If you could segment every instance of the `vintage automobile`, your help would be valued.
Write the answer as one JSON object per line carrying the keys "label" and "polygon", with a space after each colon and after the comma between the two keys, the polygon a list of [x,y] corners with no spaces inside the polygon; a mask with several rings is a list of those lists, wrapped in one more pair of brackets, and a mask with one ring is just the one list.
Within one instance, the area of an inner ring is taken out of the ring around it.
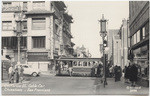
{"label": "vintage automobile", "polygon": [[34,68],[30,65],[24,64],[18,64],[20,65],[15,65],[21,67],[22,66],[24,70],[24,72],[23,73],[27,75],[31,75],[35,77],[40,75],[40,70],[36,68]]}

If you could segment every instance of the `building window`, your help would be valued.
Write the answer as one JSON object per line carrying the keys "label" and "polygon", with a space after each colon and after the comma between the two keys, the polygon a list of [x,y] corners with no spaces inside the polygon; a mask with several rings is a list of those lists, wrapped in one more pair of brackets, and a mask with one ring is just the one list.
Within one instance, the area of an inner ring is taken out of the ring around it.
{"label": "building window", "polygon": [[33,9],[44,9],[45,7],[45,2],[43,1],[33,1]]}
{"label": "building window", "polygon": [[[17,49],[18,44],[17,46],[18,42],[17,41],[17,37],[2,37],[2,48],[7,47],[9,50],[9,48],[12,49]],[[27,46],[27,37],[21,37],[21,41],[20,44],[21,48],[26,48]]]}
{"label": "building window", "polygon": [[3,7],[7,7],[7,8],[11,6],[13,4],[10,2],[3,2]]}
{"label": "building window", "polygon": [[136,34],[137,34],[137,42],[136,43],[140,42],[140,30],[138,30]]}
{"label": "building window", "polygon": [[134,42],[132,43],[135,44],[137,43],[137,39],[136,32],[133,37]]}
{"label": "building window", "polygon": [[147,22],[145,26],[145,37],[149,37],[149,22]]}
{"label": "building window", "polygon": [[43,37],[32,37],[33,43],[33,48],[45,48],[45,36],[41,36]]}
{"label": "building window", "polygon": [[46,23],[45,18],[33,18],[32,21],[32,29],[35,30],[44,30],[45,29]]}
{"label": "building window", "polygon": [[55,31],[56,29],[55,38],[58,42],[59,40],[59,28],[57,24],[55,24]]}
{"label": "building window", "polygon": [[130,42],[131,46],[135,44],[132,42],[134,42],[133,37],[133,35],[130,40]]}
{"label": "building window", "polygon": [[7,48],[11,47],[11,37],[2,37],[2,48],[7,47]]}
{"label": "building window", "polygon": [[130,47],[131,41],[130,43],[130,38],[127,38],[128,42],[127,40],[128,44],[128,47]]}
{"label": "building window", "polygon": [[22,28],[23,30],[27,30],[27,21],[23,21],[22,24]]}
{"label": "building window", "polygon": [[27,37],[21,37],[20,45],[22,48],[26,48],[27,46]]}
{"label": "building window", "polygon": [[2,21],[2,29],[5,30],[12,30],[12,22],[10,21]]}
{"label": "building window", "polygon": [[27,2],[23,2],[23,10],[27,11]]}
{"label": "building window", "polygon": [[145,27],[143,27],[142,30],[142,39],[146,38],[145,37]]}

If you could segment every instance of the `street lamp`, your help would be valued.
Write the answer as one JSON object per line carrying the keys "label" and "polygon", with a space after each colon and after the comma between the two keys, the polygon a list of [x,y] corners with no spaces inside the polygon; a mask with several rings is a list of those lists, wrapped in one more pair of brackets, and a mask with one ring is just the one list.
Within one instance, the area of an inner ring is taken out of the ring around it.
{"label": "street lamp", "polygon": [[107,34],[106,28],[106,24],[107,20],[105,19],[104,18],[104,14],[102,14],[102,18],[103,19],[99,20],[100,24],[100,30],[101,28],[100,33],[101,38],[102,36],[103,44],[103,65],[104,79],[104,88],[106,84],[107,85],[106,73],[106,69],[105,56],[105,48],[107,45],[105,47],[105,40],[106,42],[105,38]]}
{"label": "street lamp", "polygon": [[17,36],[18,40],[17,38],[18,42],[18,60],[17,64],[20,64],[20,46],[21,36],[22,28],[21,24],[22,26],[21,22],[22,24],[21,20],[18,20],[17,23]]}
{"label": "street lamp", "polygon": [[22,32],[22,23],[23,15],[22,10],[18,16],[18,20],[16,21],[17,25],[17,31],[16,29],[17,33],[17,35],[16,33],[18,40],[17,38],[18,42],[18,59],[17,64],[20,64],[20,44]]}

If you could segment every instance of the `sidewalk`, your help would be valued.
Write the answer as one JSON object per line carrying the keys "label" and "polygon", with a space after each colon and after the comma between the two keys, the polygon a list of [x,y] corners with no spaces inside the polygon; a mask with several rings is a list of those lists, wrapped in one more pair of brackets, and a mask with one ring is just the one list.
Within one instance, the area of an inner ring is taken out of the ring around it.
{"label": "sidewalk", "polygon": [[5,85],[15,85],[22,84],[29,83],[33,77],[31,76],[24,76],[24,78],[22,82],[23,83],[15,83],[15,79],[14,82],[14,83],[9,84],[9,82],[8,78],[1,81],[2,82],[2,86]]}
{"label": "sidewalk", "polygon": [[136,87],[131,87],[131,84],[124,83],[124,81],[123,80],[116,82],[115,83],[114,78],[107,78],[107,83],[109,84],[105,86],[105,89],[103,85],[103,84],[100,83],[100,80],[97,81],[99,82],[98,85],[96,85],[95,91],[96,89],[96,94],[102,94],[106,95],[110,94],[117,95],[117,94],[128,95],[134,94],[135,95],[136,94],[141,95],[139,94],[144,95],[145,94],[146,96],[149,92],[149,88],[148,87],[144,87],[136,85]]}

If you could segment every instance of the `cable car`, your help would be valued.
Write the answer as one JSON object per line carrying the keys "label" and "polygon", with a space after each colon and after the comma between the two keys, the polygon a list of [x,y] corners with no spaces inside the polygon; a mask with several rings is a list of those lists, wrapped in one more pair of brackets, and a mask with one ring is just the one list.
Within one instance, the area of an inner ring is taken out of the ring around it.
{"label": "cable car", "polygon": [[69,76],[69,68],[72,68],[72,76],[95,76],[97,68],[98,65],[101,64],[102,64],[101,59],[102,58],[62,58],[57,60],[58,64],[57,62],[56,67],[57,74],[55,75],[64,76]]}

